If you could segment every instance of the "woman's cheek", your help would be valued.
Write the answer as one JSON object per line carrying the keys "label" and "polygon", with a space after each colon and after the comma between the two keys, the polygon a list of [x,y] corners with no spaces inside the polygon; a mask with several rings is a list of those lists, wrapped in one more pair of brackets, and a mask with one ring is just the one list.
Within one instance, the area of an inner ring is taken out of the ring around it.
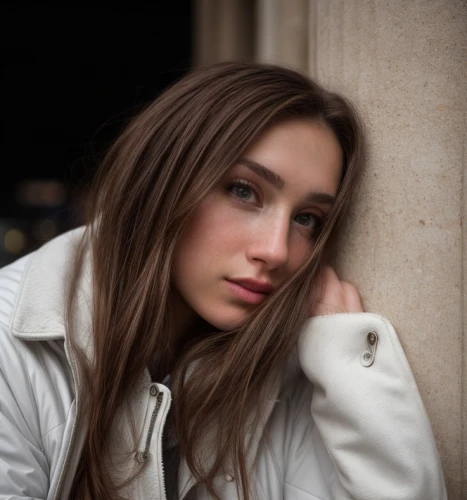
{"label": "woman's cheek", "polygon": [[199,206],[188,226],[185,234],[183,238],[183,244],[195,247],[201,252],[213,253],[211,251],[223,252],[235,246],[245,243],[245,238],[254,233],[259,222],[258,215],[249,210],[239,206],[225,196],[215,196]]}
{"label": "woman's cheek", "polygon": [[294,271],[298,269],[302,264],[306,262],[310,255],[313,250],[313,242],[311,238],[306,235],[300,234],[296,234],[291,237],[290,248],[290,264]]}

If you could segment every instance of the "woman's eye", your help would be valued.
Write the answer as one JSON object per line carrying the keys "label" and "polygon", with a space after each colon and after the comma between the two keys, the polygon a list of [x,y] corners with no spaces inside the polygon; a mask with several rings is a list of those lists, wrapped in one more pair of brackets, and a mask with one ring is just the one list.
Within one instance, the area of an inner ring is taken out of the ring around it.
{"label": "woman's eye", "polygon": [[227,188],[228,192],[243,202],[258,202],[258,197],[254,189],[250,185],[245,182],[241,182],[237,181],[230,184]]}
{"label": "woman's eye", "polygon": [[244,200],[248,200],[253,194],[252,190],[250,188],[242,186],[233,186],[232,191],[237,197],[242,199]]}
{"label": "woman's eye", "polygon": [[309,229],[314,230],[318,228],[320,224],[320,218],[316,215],[309,213],[300,213],[302,214],[298,214],[295,218],[295,221],[301,225]]}

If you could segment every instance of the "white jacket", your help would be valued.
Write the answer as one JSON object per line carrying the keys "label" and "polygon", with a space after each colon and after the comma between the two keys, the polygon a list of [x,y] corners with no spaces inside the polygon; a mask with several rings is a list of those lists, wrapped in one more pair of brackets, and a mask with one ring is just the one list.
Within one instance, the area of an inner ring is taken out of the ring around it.
{"label": "white jacket", "polygon": [[[247,437],[249,467],[258,499],[268,500],[381,500],[442,500],[447,498],[440,462],[430,424],[409,365],[393,328],[387,320],[374,313],[324,315],[308,321],[298,343],[298,364],[291,363],[281,382],[270,388],[265,423],[270,443],[263,427]],[[77,239],[83,232],[79,229],[61,236],[29,255],[0,270],[0,499],[67,499],[84,438],[84,425],[77,388],[75,359],[67,335],[64,318],[69,273]],[[126,493],[130,499],[165,499],[161,446],[163,428],[171,402],[171,392],[161,384],[153,383],[146,371],[131,400],[140,437],[136,460],[147,452],[144,471]],[[90,274],[88,268],[80,284],[75,328],[78,343],[91,356],[92,339],[90,335]],[[115,418],[115,454],[131,448],[130,427],[124,416]],[[238,499],[236,480],[231,471],[226,470],[215,479],[222,499]],[[179,472],[179,496],[184,498],[194,482],[183,458]],[[209,498],[204,489],[197,487],[197,499]]]}

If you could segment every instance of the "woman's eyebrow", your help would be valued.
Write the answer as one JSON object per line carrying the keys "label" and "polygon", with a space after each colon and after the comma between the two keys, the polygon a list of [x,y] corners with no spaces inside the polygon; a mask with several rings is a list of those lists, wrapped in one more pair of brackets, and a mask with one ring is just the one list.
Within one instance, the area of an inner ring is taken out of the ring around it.
{"label": "woman's eyebrow", "polygon": [[264,166],[250,159],[246,158],[242,158],[237,162],[247,167],[259,176],[263,178],[277,189],[282,190],[286,182],[277,174]]}
{"label": "woman's eyebrow", "polygon": [[[264,166],[253,160],[246,158],[242,158],[237,162],[245,166],[264,179],[273,186],[280,191],[285,185],[285,181],[281,176]],[[312,192],[306,196],[306,200],[312,202],[331,205],[335,202],[335,197],[329,194],[320,192]]]}

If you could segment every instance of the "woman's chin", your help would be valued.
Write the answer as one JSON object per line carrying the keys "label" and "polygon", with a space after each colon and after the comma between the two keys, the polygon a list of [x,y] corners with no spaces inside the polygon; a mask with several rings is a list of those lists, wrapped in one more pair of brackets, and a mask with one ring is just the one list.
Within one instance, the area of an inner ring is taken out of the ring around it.
{"label": "woman's chin", "polygon": [[243,323],[247,320],[251,313],[252,312],[247,313],[246,311],[235,311],[230,314],[223,312],[219,311],[215,311],[211,314],[206,314],[200,317],[205,323],[211,326],[211,329],[222,331],[234,330],[242,326]]}

